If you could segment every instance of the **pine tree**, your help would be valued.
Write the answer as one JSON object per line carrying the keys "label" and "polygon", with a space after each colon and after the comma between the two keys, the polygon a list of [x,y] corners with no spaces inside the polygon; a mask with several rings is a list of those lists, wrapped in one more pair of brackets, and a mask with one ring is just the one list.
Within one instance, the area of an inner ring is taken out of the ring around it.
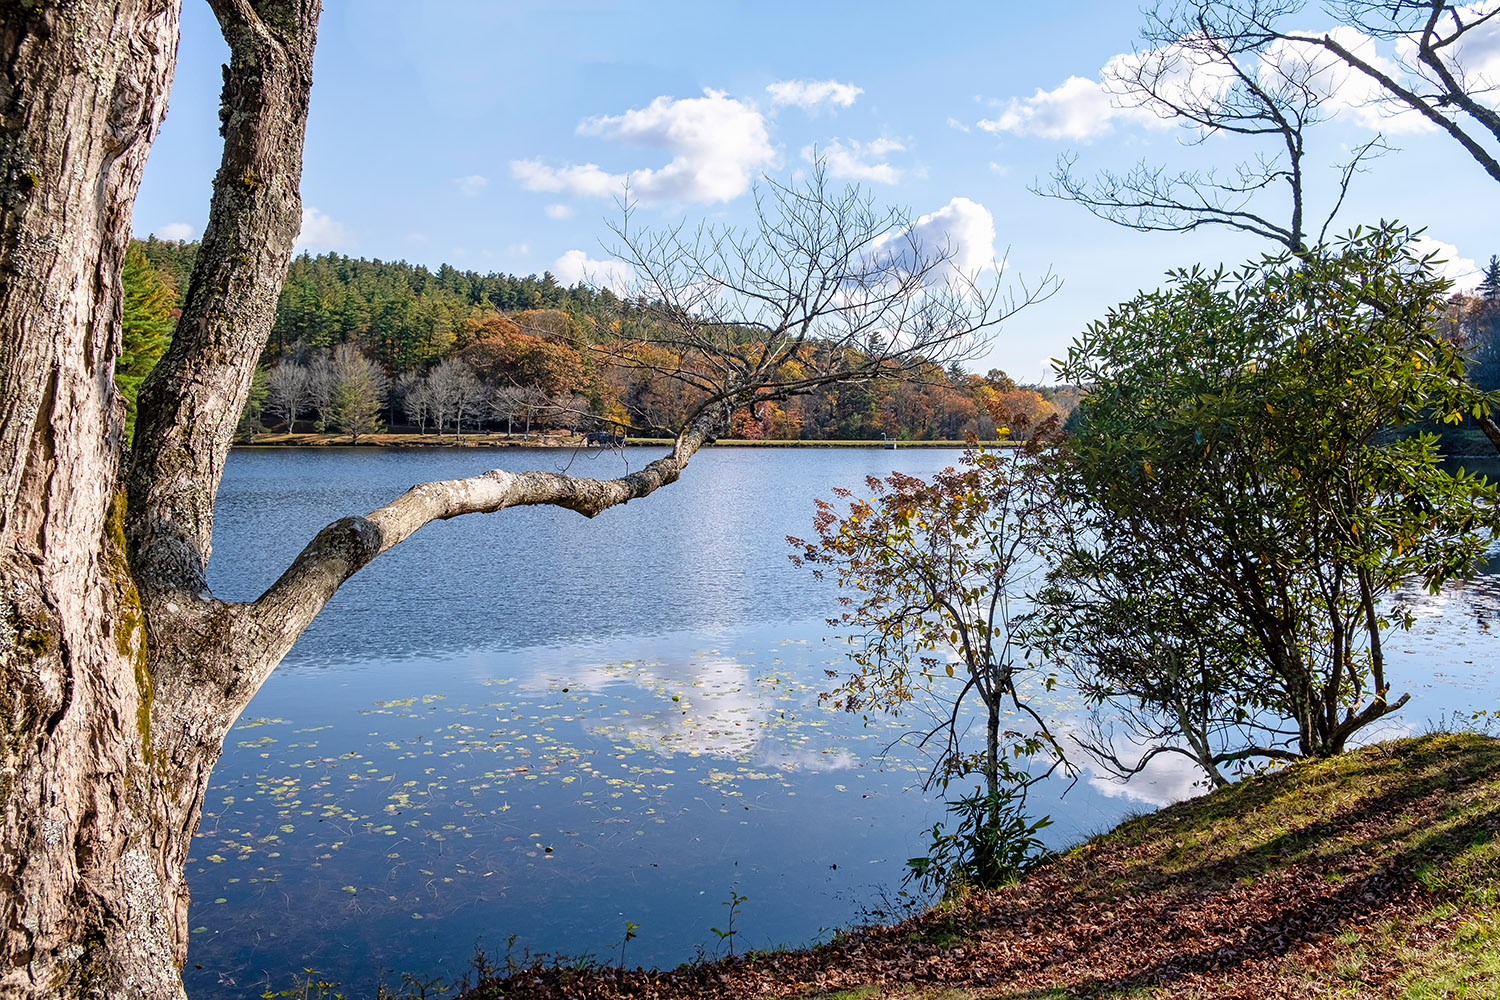
{"label": "pine tree", "polygon": [[128,441],[133,435],[139,386],[169,346],[174,325],[173,312],[177,293],[151,263],[139,245],[133,241],[127,249],[122,272],[123,297],[122,318],[122,348],[115,367],[115,382],[127,405],[126,437]]}
{"label": "pine tree", "polygon": [[1483,277],[1479,285],[1478,290],[1481,297],[1490,302],[1500,301],[1500,257],[1492,255],[1488,263],[1483,270]]}

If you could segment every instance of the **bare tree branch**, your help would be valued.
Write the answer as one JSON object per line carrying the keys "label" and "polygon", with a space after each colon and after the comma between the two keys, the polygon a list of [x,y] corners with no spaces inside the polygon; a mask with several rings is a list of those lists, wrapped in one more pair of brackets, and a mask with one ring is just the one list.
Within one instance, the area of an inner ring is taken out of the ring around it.
{"label": "bare tree branch", "polygon": [[678,439],[670,453],[634,473],[607,481],[538,471],[515,473],[497,469],[468,479],[431,482],[415,486],[394,501],[361,517],[343,517],[322,529],[274,584],[254,603],[237,606],[237,613],[255,625],[268,643],[285,646],[279,651],[267,650],[271,662],[257,669],[261,676],[245,681],[241,697],[247,701],[275,664],[334,593],[354,573],[428,523],[474,513],[493,513],[516,506],[557,506],[593,517],[609,508],[645,496],[677,480],[693,455],[728,420],[726,415],[703,416]]}
{"label": "bare tree branch", "polygon": [[935,364],[941,366],[973,356],[989,330],[1015,312],[1056,292],[1058,281],[1048,273],[1034,288],[1021,284],[1018,292],[1002,291],[996,279],[1003,262],[970,274],[961,267],[954,246],[928,246],[906,212],[878,209],[858,187],[834,191],[820,163],[805,183],[796,185],[767,181],[757,189],[757,219],[751,230],[706,225],[639,232],[632,227],[632,206],[624,202],[613,253],[637,274],[636,298],[648,322],[644,341],[608,340],[587,345],[600,361],[626,368],[649,368],[690,386],[699,396],[695,407],[743,406],[805,394],[832,383],[899,379]]}
{"label": "bare tree branch", "polygon": [[211,0],[232,56],[225,70],[220,116],[224,147],[205,232],[171,346],[141,388],[135,445],[126,479],[129,494],[127,530],[133,568],[142,584],[199,593],[206,591],[205,574],[210,548],[213,505],[226,455],[271,323],[301,221],[300,175],[318,17],[319,0]]}
{"label": "bare tree branch", "polygon": [[[1171,174],[1143,162],[1125,175],[1103,172],[1091,182],[1077,176],[1075,156],[1062,156],[1048,182],[1035,188],[1042,195],[1077,202],[1099,217],[1137,230],[1184,232],[1208,225],[1237,229],[1269,239],[1296,253],[1306,249],[1308,218],[1318,187],[1306,171],[1308,130],[1336,113],[1341,74],[1352,70],[1373,84],[1381,102],[1417,112],[1458,141],[1491,176],[1500,181],[1500,162],[1492,148],[1500,133],[1500,114],[1475,96],[1494,90],[1495,82],[1471,78],[1462,66],[1461,43],[1500,12],[1483,12],[1440,0],[1348,0],[1333,7],[1342,13],[1344,28],[1320,34],[1284,30],[1279,22],[1304,11],[1303,0],[1164,0],[1145,11],[1144,50],[1112,62],[1105,83],[1121,106],[1141,108],[1183,125],[1195,145],[1221,133],[1274,141],[1277,146],[1240,162],[1234,182],[1192,170]],[[1336,165],[1337,180],[1317,239],[1323,239],[1346,200],[1354,176],[1388,147],[1378,135]],[[1385,62],[1351,48],[1348,27],[1377,38],[1409,42],[1417,54],[1402,74],[1387,71]]]}

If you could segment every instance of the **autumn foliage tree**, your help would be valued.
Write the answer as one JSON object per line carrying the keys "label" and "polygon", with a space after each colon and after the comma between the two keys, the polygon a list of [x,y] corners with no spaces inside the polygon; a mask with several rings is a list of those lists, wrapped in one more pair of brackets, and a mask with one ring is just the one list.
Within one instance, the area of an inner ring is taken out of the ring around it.
{"label": "autumn foliage tree", "polygon": [[[1031,703],[1036,689],[1051,689],[1052,681],[1018,641],[1016,617],[1027,608],[1026,588],[1041,582],[1045,567],[1037,553],[1059,528],[1064,514],[1040,454],[1041,442],[1015,454],[971,450],[960,468],[948,468],[928,480],[900,473],[867,480],[868,500],[840,488],[835,495],[849,504],[842,512],[832,501],[816,500],[815,541],[789,537],[793,561],[837,582],[842,613],[828,624],[850,630],[852,671],[822,699],[847,712],[881,711],[898,717],[917,709],[935,720],[916,740],[924,748],[936,740],[937,760],[928,778],[946,787],[951,779],[975,773],[983,780],[979,819],[963,875],[986,886],[1014,874],[1014,856],[1003,836],[1006,807],[1018,805],[1012,797],[1031,777],[1008,766],[1009,758],[1050,758],[1053,768],[1062,754],[1045,719]],[[984,733],[976,751],[966,743],[968,702],[972,695],[980,704]]]}
{"label": "autumn foliage tree", "polygon": [[[561,397],[582,391],[589,383],[582,356],[570,343],[524,332],[518,323],[502,317],[495,317],[470,325],[476,339],[461,355],[481,379],[492,384],[538,389],[549,397]],[[521,321],[523,314],[513,318]]]}

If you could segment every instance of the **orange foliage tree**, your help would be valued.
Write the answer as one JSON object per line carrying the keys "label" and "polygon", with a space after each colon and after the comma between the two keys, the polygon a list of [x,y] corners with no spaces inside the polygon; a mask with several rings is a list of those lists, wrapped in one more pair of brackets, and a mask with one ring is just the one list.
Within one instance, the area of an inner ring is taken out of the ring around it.
{"label": "orange foliage tree", "polygon": [[566,344],[521,332],[517,323],[497,316],[477,324],[478,337],[461,355],[483,380],[496,384],[538,389],[552,397],[584,392],[589,384],[583,360],[579,352]]}

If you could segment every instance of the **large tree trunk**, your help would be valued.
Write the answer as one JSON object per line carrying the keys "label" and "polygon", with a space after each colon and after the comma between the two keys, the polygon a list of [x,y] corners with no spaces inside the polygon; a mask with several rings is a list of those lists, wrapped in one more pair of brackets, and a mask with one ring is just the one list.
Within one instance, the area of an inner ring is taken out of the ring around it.
{"label": "large tree trunk", "polygon": [[0,306],[5,326],[0,372],[0,447],[18,459],[5,472],[0,520],[0,627],[6,640],[0,648],[0,993],[6,996],[179,997],[188,932],[183,866],[209,774],[227,731],[263,674],[291,641],[261,639],[253,622],[207,596],[204,584],[214,493],[300,224],[299,179],[317,0],[213,0],[233,56],[224,76],[224,160],[184,314],[169,353],[144,388],[128,502],[119,475],[123,411],[111,377],[119,346],[119,274],[141,170],[163,114],[175,56],[179,9],[175,0],[116,0],[110,3],[10,4],[4,15],[6,160]]}
{"label": "large tree trunk", "polygon": [[119,273],[129,230],[129,214],[148,149],[163,115],[175,57],[178,9],[174,0],[116,0],[96,3],[7,3],[0,25],[0,162],[0,447],[9,460],[0,476],[0,848],[0,996],[170,996],[181,992],[175,964],[184,939],[180,863],[173,862],[151,799],[161,784],[145,740],[151,701],[140,599],[124,558],[120,504],[113,502],[125,408],[113,388],[112,368],[119,349]]}

